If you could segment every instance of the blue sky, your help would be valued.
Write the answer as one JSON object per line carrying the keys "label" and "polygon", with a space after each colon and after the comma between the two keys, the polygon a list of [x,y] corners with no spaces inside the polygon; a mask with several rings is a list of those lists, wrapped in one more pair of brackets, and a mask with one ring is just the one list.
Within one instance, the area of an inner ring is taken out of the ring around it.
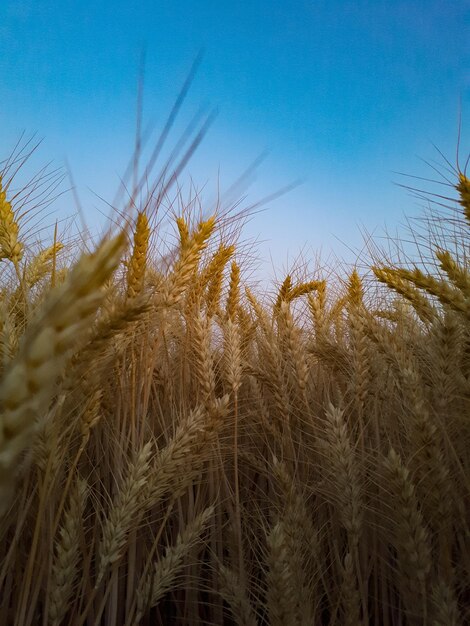
{"label": "blue sky", "polygon": [[[259,169],[246,203],[253,202],[301,177],[304,185],[272,202],[245,227],[245,238],[259,238],[258,255],[278,269],[286,268],[302,249],[304,256],[313,258],[318,250],[351,260],[355,257],[347,248],[361,248],[361,228],[379,233],[385,223],[393,231],[408,216],[421,213],[420,202],[392,183],[403,182],[394,170],[432,178],[436,176],[420,159],[440,161],[433,143],[454,163],[460,106],[462,111],[462,157],[467,154],[470,136],[470,2],[425,0],[367,1],[331,0],[225,1],[119,0],[3,0],[0,5],[0,143],[7,152],[23,130],[44,138],[39,161],[69,162],[90,222],[101,219],[96,207],[105,208],[86,188],[111,201],[133,147],[138,66],[142,47],[146,46],[144,117],[162,124],[199,49],[204,48],[204,58],[182,112],[180,130],[201,105],[218,106],[219,114],[205,141],[187,168],[198,185],[215,191],[219,174],[222,187],[229,185],[259,153],[268,148],[269,154]],[[72,197],[62,197],[55,206],[60,216],[74,211]]]}

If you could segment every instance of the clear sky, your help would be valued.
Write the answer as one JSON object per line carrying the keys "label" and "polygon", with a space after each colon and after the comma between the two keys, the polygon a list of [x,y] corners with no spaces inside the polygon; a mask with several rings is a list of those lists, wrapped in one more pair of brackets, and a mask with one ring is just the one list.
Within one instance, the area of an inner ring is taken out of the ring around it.
{"label": "clear sky", "polygon": [[[69,162],[91,221],[97,219],[100,202],[87,192],[87,187],[111,201],[133,147],[139,58],[144,44],[147,50],[144,109],[145,118],[162,124],[199,49],[205,48],[204,58],[182,112],[181,125],[188,121],[201,105],[218,106],[219,114],[205,141],[187,168],[198,184],[215,191],[219,170],[222,186],[230,184],[266,147],[270,152],[258,172],[246,203],[253,202],[300,177],[305,183],[285,197],[272,202],[246,226],[245,237],[262,239],[258,254],[282,269],[301,251],[312,258],[320,247],[326,256],[332,250],[342,258],[350,256],[346,246],[361,247],[361,228],[379,233],[385,223],[393,231],[406,215],[418,215],[421,203],[393,184],[402,180],[394,171],[430,177],[436,176],[420,159],[440,161],[433,143],[454,163],[460,106],[462,111],[462,156],[470,150],[470,3],[465,0],[279,0],[275,1],[173,0],[1,0],[0,5],[0,142],[3,158],[23,130],[45,139],[38,156],[44,161]],[[74,209],[71,197],[62,197],[55,206],[60,214],[70,214]]]}

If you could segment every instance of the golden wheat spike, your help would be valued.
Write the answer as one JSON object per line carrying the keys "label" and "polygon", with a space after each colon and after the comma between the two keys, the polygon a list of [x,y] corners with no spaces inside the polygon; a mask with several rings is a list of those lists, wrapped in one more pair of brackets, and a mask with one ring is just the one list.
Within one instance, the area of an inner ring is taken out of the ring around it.
{"label": "golden wheat spike", "polygon": [[18,240],[19,228],[18,223],[15,219],[15,214],[10,203],[7,199],[5,190],[2,184],[2,178],[0,175],[0,259],[6,259],[11,261],[16,264],[20,262],[23,256],[24,248],[24,244]]}
{"label": "golden wheat spike", "polygon": [[51,581],[49,593],[49,606],[48,615],[50,626],[59,626],[64,623],[76,580],[79,570],[80,546],[79,539],[83,514],[86,502],[88,489],[85,480],[78,479],[70,493],[68,506],[55,545],[55,553],[52,565]]}
{"label": "golden wheat spike", "polygon": [[108,567],[118,562],[125,547],[128,535],[135,520],[144,507],[144,503],[147,493],[145,488],[149,479],[153,442],[149,441],[139,450],[134,460],[130,462],[127,474],[120,489],[116,495],[103,528],[102,540],[99,545],[98,554],[98,570],[96,582],[96,586],[99,585]]}
{"label": "golden wheat spike", "polygon": [[305,283],[301,283],[295,287],[291,288],[288,294],[286,299],[290,302],[304,295],[307,295],[313,292],[318,290],[321,285],[322,285],[323,281],[310,281]]}
{"label": "golden wheat spike", "polygon": [[233,245],[229,246],[221,245],[209,264],[205,279],[209,283],[206,298],[207,313],[210,318],[220,311],[220,296],[222,291],[223,275],[225,267],[235,251],[235,247]]}
{"label": "golden wheat spike", "polygon": [[470,181],[464,173],[459,172],[459,181],[456,187],[460,197],[459,202],[462,206],[464,210],[464,215],[468,222],[470,222]]}
{"label": "golden wheat spike", "polygon": [[354,269],[349,278],[348,287],[348,292],[347,296],[348,300],[348,304],[356,307],[361,305],[363,301],[363,293],[364,293],[362,280],[359,275],[356,269]]}
{"label": "golden wheat spike", "polygon": [[390,268],[384,268],[372,267],[372,270],[379,281],[405,298],[413,307],[420,319],[425,322],[431,322],[436,319],[437,312],[435,308],[432,304],[429,298],[424,295],[408,281],[399,276],[397,270]]}
{"label": "golden wheat spike", "polygon": [[277,299],[273,310],[278,311],[280,307],[282,302],[286,300],[291,289],[292,285],[292,277],[288,274],[284,280],[279,290]]}
{"label": "golden wheat spike", "polygon": [[180,244],[182,249],[186,248],[188,244],[190,239],[190,235],[188,226],[186,220],[182,217],[178,217],[176,220],[177,225],[180,237]]}
{"label": "golden wheat spike", "polygon": [[174,306],[180,299],[183,293],[188,286],[191,279],[197,270],[201,256],[214,229],[215,225],[215,215],[207,220],[200,223],[196,231],[181,249],[180,256],[174,267],[172,275],[162,291],[161,300],[162,304],[168,307]]}
{"label": "golden wheat spike", "polygon": [[437,250],[436,256],[440,263],[441,268],[444,270],[451,281],[463,294],[466,298],[470,298],[470,275],[467,268],[457,262],[447,250]]}
{"label": "golden wheat spike", "polygon": [[137,219],[134,235],[134,245],[132,255],[128,265],[127,280],[127,298],[134,298],[141,293],[144,283],[150,231],[147,217],[145,212],[139,212]]}
{"label": "golden wheat spike", "polygon": [[174,546],[167,546],[164,556],[154,563],[152,570],[141,579],[136,590],[137,606],[137,615],[134,623],[139,623],[148,608],[156,606],[164,595],[178,585],[177,577],[184,565],[184,561],[187,556],[201,541],[202,534],[214,514],[214,506],[210,505],[189,523],[179,532]]}
{"label": "golden wheat spike", "polygon": [[53,265],[58,253],[65,247],[61,242],[56,242],[56,243],[40,251],[25,268],[25,281],[28,287],[30,288],[34,286],[52,270]]}
{"label": "golden wheat spike", "polygon": [[402,269],[396,269],[396,275],[401,278],[410,282],[416,286],[424,290],[429,294],[436,297],[444,306],[448,306],[454,310],[464,314],[466,317],[470,317],[470,305],[468,301],[464,296],[461,291],[445,281],[437,279],[430,275],[426,274],[416,267],[412,270]]}
{"label": "golden wheat spike", "polygon": [[233,321],[235,320],[239,306],[240,296],[240,268],[236,262],[234,261],[231,266],[231,272],[230,277],[229,290],[226,307],[226,314],[227,318]]}

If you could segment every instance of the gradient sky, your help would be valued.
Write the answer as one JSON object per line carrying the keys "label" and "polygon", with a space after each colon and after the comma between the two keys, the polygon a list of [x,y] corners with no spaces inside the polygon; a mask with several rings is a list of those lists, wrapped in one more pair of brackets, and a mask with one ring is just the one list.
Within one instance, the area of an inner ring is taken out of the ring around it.
{"label": "gradient sky", "polygon": [[[267,147],[269,155],[260,167],[246,203],[253,202],[300,177],[305,184],[269,205],[245,227],[244,237],[261,239],[258,254],[281,271],[301,252],[311,258],[320,248],[325,257],[333,250],[340,258],[354,259],[348,248],[361,249],[361,228],[380,233],[385,223],[393,231],[408,216],[420,214],[422,203],[392,183],[405,182],[394,171],[435,178],[435,174],[421,159],[443,163],[432,143],[454,163],[460,107],[462,114],[462,160],[468,152],[470,133],[470,5],[468,1],[405,0],[309,0],[247,1],[129,0],[1,0],[0,5],[0,142],[4,159],[22,130],[45,138],[37,157],[40,161],[69,162],[90,221],[101,219],[97,208],[106,209],[86,188],[111,201],[133,147],[138,69],[141,50],[146,45],[144,116],[161,126],[199,49],[205,48],[204,58],[181,115],[182,126],[203,104],[219,107],[219,115],[204,143],[187,168],[199,185],[215,191],[219,172],[222,187],[227,186]],[[59,216],[75,211],[70,195],[55,203]]]}

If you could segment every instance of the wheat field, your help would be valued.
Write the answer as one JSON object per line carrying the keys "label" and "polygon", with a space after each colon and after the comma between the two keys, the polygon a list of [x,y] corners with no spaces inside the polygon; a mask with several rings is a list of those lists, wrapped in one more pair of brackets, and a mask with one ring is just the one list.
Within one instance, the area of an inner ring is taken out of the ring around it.
{"label": "wheat field", "polygon": [[175,194],[172,241],[161,245],[151,199],[137,210],[132,196],[126,218],[91,245],[83,239],[64,242],[57,227],[50,246],[31,246],[23,235],[25,218],[15,190],[16,160],[9,158],[0,169],[0,625],[21,626],[235,625],[240,626],[456,626],[470,623],[470,277],[468,259],[470,224],[470,180],[458,167],[448,193],[451,209],[439,216],[439,236],[429,221],[426,267],[376,260],[366,273],[354,268],[334,276],[292,274],[263,293],[245,279],[245,256],[233,241],[226,214],[207,215]]}

